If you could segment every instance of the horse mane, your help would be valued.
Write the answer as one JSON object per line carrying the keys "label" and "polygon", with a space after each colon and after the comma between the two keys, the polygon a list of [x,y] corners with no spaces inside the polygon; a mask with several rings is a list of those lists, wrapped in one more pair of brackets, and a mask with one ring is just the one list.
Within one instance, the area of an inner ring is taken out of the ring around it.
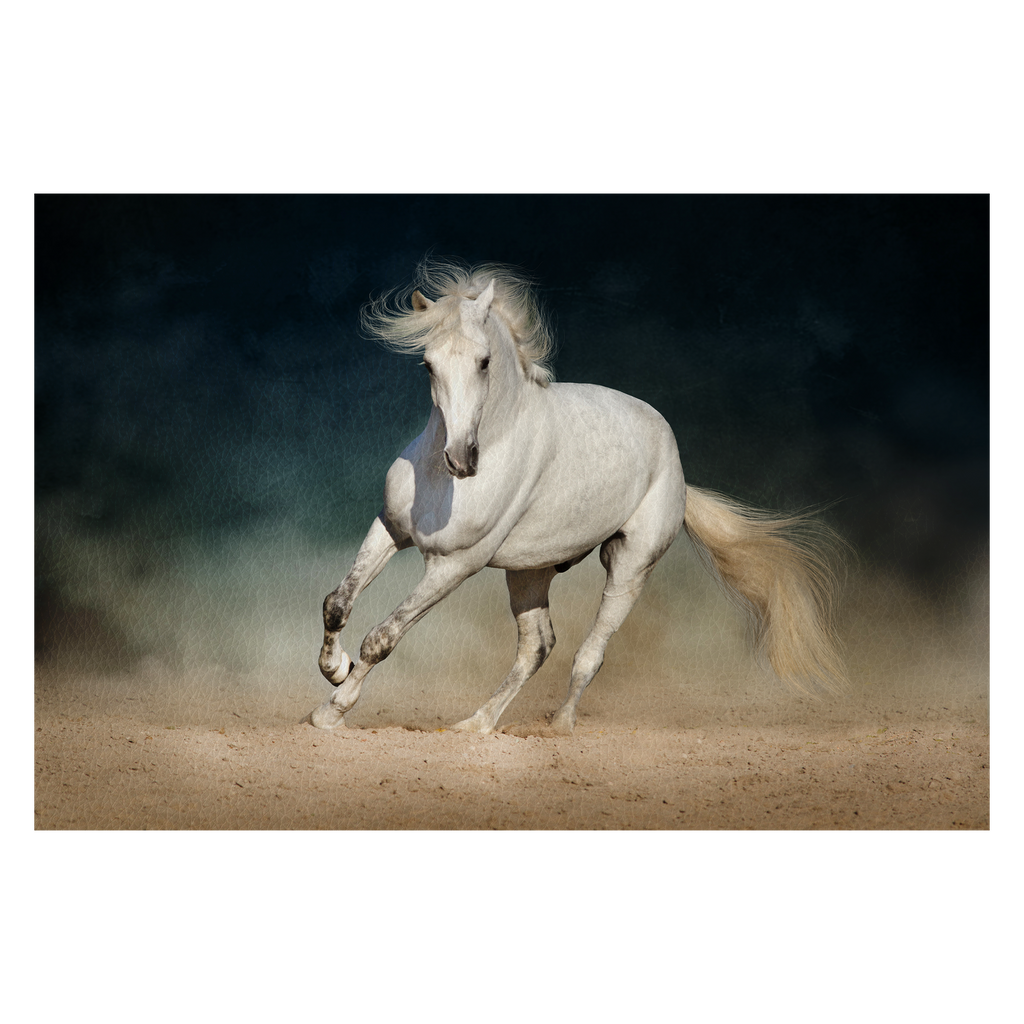
{"label": "horse mane", "polygon": [[[363,331],[392,351],[403,353],[420,353],[428,347],[430,334],[439,327],[454,327],[458,321],[458,304],[436,301],[444,298],[475,299],[494,280],[495,290],[492,308],[499,313],[509,328],[528,376],[544,387],[555,378],[550,363],[554,350],[553,336],[537,300],[532,281],[516,268],[496,263],[488,263],[471,266],[456,260],[427,257],[418,265],[415,283],[390,291],[366,303],[359,314]],[[417,289],[436,303],[423,312],[412,309],[411,295]]]}

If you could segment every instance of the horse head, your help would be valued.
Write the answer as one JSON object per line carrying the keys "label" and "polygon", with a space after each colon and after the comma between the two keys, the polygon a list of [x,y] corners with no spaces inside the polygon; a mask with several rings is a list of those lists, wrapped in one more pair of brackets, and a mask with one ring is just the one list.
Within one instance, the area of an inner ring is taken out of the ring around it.
{"label": "horse head", "polygon": [[[478,433],[491,386],[491,366],[496,347],[485,328],[494,297],[495,285],[493,279],[476,299],[451,297],[440,301],[457,304],[457,316],[445,321],[446,326],[436,331],[425,351],[423,362],[429,372],[432,401],[442,420],[445,433],[443,456],[446,469],[456,479],[476,476],[479,460]],[[414,310],[424,313],[436,304],[417,291],[411,296]]]}

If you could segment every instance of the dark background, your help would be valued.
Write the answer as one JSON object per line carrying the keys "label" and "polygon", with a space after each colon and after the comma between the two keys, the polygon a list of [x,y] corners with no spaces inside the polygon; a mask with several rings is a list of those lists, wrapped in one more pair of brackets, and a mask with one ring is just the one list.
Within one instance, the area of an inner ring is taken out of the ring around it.
{"label": "dark background", "polygon": [[[80,610],[79,634],[106,628],[109,608],[81,591],[67,552],[101,550],[110,587],[189,572],[243,537],[297,536],[313,552],[361,537],[379,506],[385,468],[426,422],[430,399],[417,360],[388,354],[358,335],[358,309],[368,296],[409,282],[424,253],[517,264],[534,276],[557,333],[556,379],[600,383],[641,397],[663,412],[676,431],[687,479],[762,506],[790,508],[834,502],[826,517],[855,545],[861,566],[895,572],[936,603],[953,603],[988,548],[989,203],[983,196],[249,196],[38,196],[36,207],[36,373],[37,649],[45,655],[68,630],[68,609]],[[322,581],[323,594],[339,582],[333,569]]]}

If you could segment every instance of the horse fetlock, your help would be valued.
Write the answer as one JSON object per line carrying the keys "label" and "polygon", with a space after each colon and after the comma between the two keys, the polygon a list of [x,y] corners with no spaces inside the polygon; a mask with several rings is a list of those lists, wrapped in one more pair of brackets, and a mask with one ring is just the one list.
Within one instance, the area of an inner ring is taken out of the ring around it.
{"label": "horse fetlock", "polygon": [[319,659],[319,666],[322,673],[333,685],[337,686],[344,682],[352,670],[353,662],[349,655],[341,648],[338,635],[326,632]]}

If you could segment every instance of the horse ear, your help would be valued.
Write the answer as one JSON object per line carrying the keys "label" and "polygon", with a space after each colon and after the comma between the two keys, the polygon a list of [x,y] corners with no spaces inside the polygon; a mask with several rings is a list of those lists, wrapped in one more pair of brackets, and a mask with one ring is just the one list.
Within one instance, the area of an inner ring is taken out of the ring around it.
{"label": "horse ear", "polygon": [[485,317],[494,299],[495,285],[495,281],[493,278],[488,285],[475,301],[474,305],[477,313],[481,318]]}
{"label": "horse ear", "polygon": [[414,311],[419,312],[424,312],[433,306],[434,302],[423,295],[419,290],[415,290],[412,294],[411,299]]}

